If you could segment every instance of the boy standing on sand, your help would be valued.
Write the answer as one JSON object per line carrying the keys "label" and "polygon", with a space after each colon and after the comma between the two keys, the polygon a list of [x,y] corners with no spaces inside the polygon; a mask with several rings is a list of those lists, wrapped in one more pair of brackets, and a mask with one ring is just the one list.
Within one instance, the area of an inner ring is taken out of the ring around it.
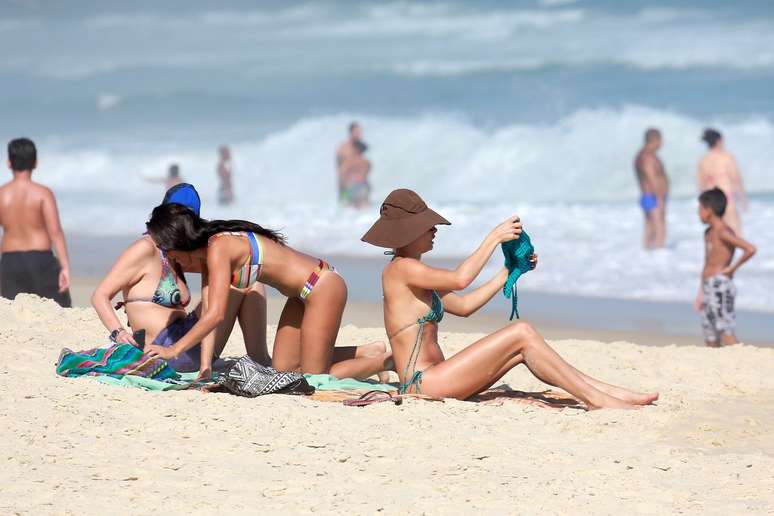
{"label": "boy standing on sand", "polygon": [[[50,189],[32,181],[31,175],[37,164],[37,153],[33,141],[21,137],[8,143],[8,165],[13,174],[13,179],[0,188],[0,226],[4,230],[0,247],[0,296],[12,299],[19,293],[30,293],[53,299],[64,308],[72,306],[69,292],[70,278],[70,268],[65,239],[60,223],[56,200]],[[52,246],[56,252],[56,256],[51,252]]]}
{"label": "boy standing on sand", "polygon": [[[723,218],[727,205],[727,197],[718,187],[703,192],[699,197],[699,216],[702,222],[709,226],[705,232],[705,263],[702,275],[702,282],[696,297],[695,309],[702,312],[702,327],[706,344],[711,347],[736,344],[734,300],[737,292],[732,279],[737,269],[755,254],[756,248],[750,243],[737,236]],[[742,248],[743,255],[732,265],[733,258],[736,248]]]}

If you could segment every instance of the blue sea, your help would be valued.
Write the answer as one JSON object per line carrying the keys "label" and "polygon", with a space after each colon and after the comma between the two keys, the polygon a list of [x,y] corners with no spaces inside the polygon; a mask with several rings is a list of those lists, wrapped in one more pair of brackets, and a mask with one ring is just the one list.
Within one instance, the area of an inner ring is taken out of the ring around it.
{"label": "blue sea", "polygon": [[[454,224],[440,230],[435,254],[444,258],[466,257],[494,225],[515,212],[521,215],[540,255],[540,272],[525,276],[519,286],[536,291],[689,303],[695,295],[703,258],[702,229],[696,214],[696,162],[705,150],[698,137],[705,126],[719,127],[738,161],[752,201],[743,216],[744,234],[759,247],[759,254],[737,274],[740,308],[774,312],[774,3],[767,1],[602,1],[290,2],[118,1],[54,2],[17,0],[0,4],[0,139],[29,135],[40,145],[38,179],[55,189],[66,231],[86,236],[138,234],[164,189],[142,178],[163,176],[170,162],[180,163],[183,177],[201,190],[206,218],[246,218],[284,231],[293,245],[320,255],[378,256],[381,251],[358,241],[379,212],[341,209],[335,203],[334,150],[352,119],[363,124],[377,202],[395,187],[413,187]],[[653,253],[640,250],[642,218],[631,164],[645,128],[656,126],[664,133],[662,156],[672,183],[668,248]],[[226,208],[216,205],[216,146],[226,143],[233,147],[238,202]]]}

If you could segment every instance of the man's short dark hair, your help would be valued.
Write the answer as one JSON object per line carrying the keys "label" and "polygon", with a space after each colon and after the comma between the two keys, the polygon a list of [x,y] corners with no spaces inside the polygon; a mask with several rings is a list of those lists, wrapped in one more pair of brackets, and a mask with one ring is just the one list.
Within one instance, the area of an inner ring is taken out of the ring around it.
{"label": "man's short dark hair", "polygon": [[702,136],[702,140],[706,142],[710,148],[714,147],[718,141],[722,139],[722,134],[718,130],[711,128],[706,128]]}
{"label": "man's short dark hair", "polygon": [[178,178],[180,174],[179,168],[179,164],[171,164],[169,167],[168,172],[168,176],[171,178]]}
{"label": "man's short dark hair", "polygon": [[648,143],[652,141],[657,138],[659,139],[661,138],[661,134],[659,130],[655,128],[649,128],[644,132],[644,137],[645,143]]}
{"label": "man's short dark hair", "polygon": [[727,198],[724,192],[716,186],[715,188],[702,192],[698,199],[700,204],[704,207],[709,209],[719,217],[723,216],[725,212],[727,204]]}
{"label": "man's short dark hair", "polygon": [[353,121],[349,124],[348,129],[348,130],[351,135],[355,128],[359,127],[359,123],[357,121]]}
{"label": "man's short dark hair", "polygon": [[27,138],[18,138],[8,142],[8,157],[13,171],[25,171],[34,169],[37,161],[37,152],[34,142]]}

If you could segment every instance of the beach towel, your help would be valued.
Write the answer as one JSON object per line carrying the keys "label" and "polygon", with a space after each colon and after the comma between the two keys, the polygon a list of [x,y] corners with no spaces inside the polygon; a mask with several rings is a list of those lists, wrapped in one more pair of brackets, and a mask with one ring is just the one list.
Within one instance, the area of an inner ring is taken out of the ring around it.
{"label": "beach towel", "polygon": [[521,275],[532,270],[532,265],[529,258],[534,254],[534,248],[527,233],[522,231],[519,238],[515,240],[502,243],[501,245],[505,260],[505,266],[509,272],[508,278],[504,286],[503,291],[504,297],[512,299],[512,311],[510,317],[511,321],[515,315],[519,319],[517,304],[517,294],[516,283]]}
{"label": "beach towel", "polygon": [[188,373],[179,373],[179,378],[168,378],[163,380],[159,380],[133,375],[126,375],[119,377],[104,375],[94,375],[89,377],[99,382],[109,385],[125,387],[137,388],[149,391],[161,391],[184,390],[191,388],[197,388],[212,384],[212,382],[203,382],[197,381],[198,372],[192,372]]}
{"label": "beach towel", "polygon": [[129,344],[115,344],[106,348],[98,348],[76,352],[66,348],[61,350],[56,367],[57,374],[68,377],[106,375],[118,378],[126,376],[134,376],[157,380],[174,379],[179,378],[177,372],[164,360],[157,357],[150,357],[144,354],[143,351]]}
{"label": "beach towel", "polygon": [[376,390],[385,392],[389,392],[397,390],[394,386],[370,380],[359,380],[352,378],[344,378],[340,379],[328,374],[305,374],[304,376],[308,383],[317,390],[334,391],[371,391]]}

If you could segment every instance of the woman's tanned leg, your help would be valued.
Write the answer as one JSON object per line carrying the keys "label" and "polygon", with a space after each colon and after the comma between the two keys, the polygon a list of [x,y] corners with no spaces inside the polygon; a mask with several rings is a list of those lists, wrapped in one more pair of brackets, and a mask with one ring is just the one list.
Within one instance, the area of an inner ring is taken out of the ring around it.
{"label": "woman's tanned leg", "polygon": [[[301,327],[301,370],[306,373],[328,373],[339,378],[367,378],[387,368],[386,362],[390,360],[390,355],[386,353],[373,354],[345,348],[335,353],[334,348],[347,298],[347,289],[344,280],[335,273],[326,273],[321,277],[312,293],[307,298],[305,311]],[[335,358],[345,358],[336,362]]]}
{"label": "woman's tanned leg", "polygon": [[267,309],[264,285],[257,282],[246,291],[239,310],[238,319],[244,338],[247,354],[254,360],[263,365],[271,365],[271,359],[268,352],[266,338]]}
{"label": "woman's tanned leg", "polygon": [[321,276],[310,295],[306,298],[306,305],[301,328],[301,370],[306,373],[329,373],[334,374],[331,368],[333,361],[333,351],[347,297],[347,290],[346,285],[342,278],[336,274],[328,272]]}
{"label": "woman's tanned leg", "polygon": [[529,324],[520,322],[511,325],[476,342],[447,360],[436,365],[425,371],[421,387],[423,392],[432,395],[465,399],[478,392],[498,379],[510,368],[523,361],[534,375],[543,382],[563,389],[573,396],[582,401],[591,409],[602,408],[632,408],[631,404],[598,390],[584,380],[573,367],[566,363],[543,339]]}
{"label": "woman's tanned leg", "polygon": [[280,318],[272,352],[272,367],[280,371],[299,371],[301,367],[301,327],[305,312],[304,302],[297,298],[288,298]]}
{"label": "woman's tanned leg", "polygon": [[595,388],[610,395],[633,404],[640,405],[647,405],[657,400],[659,396],[658,393],[641,393],[618,386],[606,383],[589,376],[578,370],[573,367],[578,374],[589,384]]}

